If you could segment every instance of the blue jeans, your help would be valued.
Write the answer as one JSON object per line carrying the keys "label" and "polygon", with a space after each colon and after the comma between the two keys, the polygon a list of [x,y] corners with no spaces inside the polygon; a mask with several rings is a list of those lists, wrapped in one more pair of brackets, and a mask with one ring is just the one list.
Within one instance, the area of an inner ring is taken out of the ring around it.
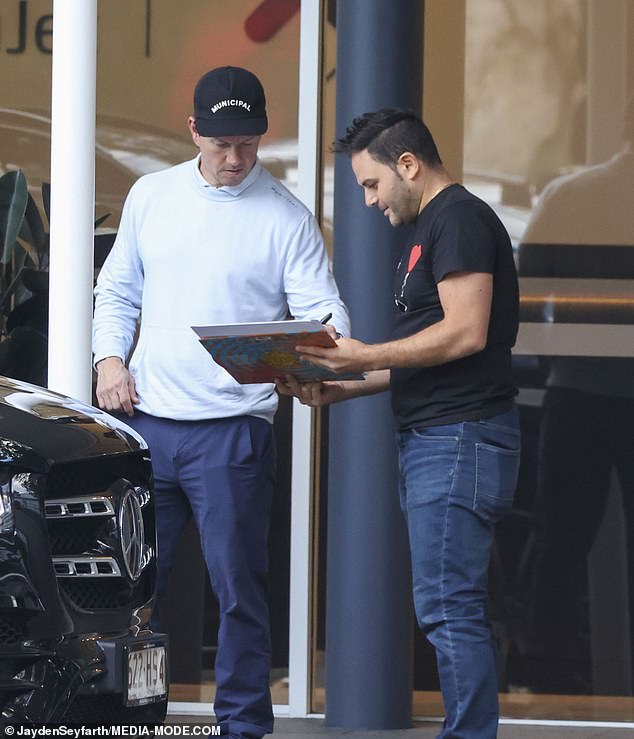
{"label": "blue jeans", "polygon": [[519,466],[520,436],[517,409],[485,420],[399,432],[399,459],[401,478],[401,504],[408,527],[411,553],[414,603],[418,624],[435,649],[446,717],[439,739],[495,739],[499,714],[495,652],[487,610],[487,582],[494,523],[511,510]]}
{"label": "blue jeans", "polygon": [[155,485],[156,520],[159,552],[157,587],[158,600],[165,593],[168,574],[174,562],[181,531],[192,514],[195,518],[211,583],[219,602],[220,620],[215,668],[216,686],[214,710],[223,734],[242,739],[256,739],[273,731],[273,716],[269,686],[271,653],[268,607],[268,537],[275,472],[275,450],[272,426],[265,420],[249,416],[201,421],[180,421],[158,418],[137,412],[127,422],[145,438],[151,451]]}

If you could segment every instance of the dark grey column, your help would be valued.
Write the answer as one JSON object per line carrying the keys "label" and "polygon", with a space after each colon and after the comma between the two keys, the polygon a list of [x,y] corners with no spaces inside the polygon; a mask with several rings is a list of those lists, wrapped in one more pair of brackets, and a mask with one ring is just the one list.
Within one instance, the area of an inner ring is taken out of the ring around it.
{"label": "dark grey column", "polygon": [[[353,729],[397,729],[411,726],[412,658],[412,619],[410,574],[406,532],[399,506],[395,433],[388,393],[354,400],[330,409],[326,647],[326,724]],[[339,0],[337,7],[336,131],[340,137],[355,116],[387,105],[421,110],[423,25],[423,0]],[[365,208],[363,193],[352,173],[348,156],[338,155],[335,167],[334,265],[337,281],[351,313],[354,337],[374,343],[389,338],[393,307],[393,271],[405,236],[376,210]]]}

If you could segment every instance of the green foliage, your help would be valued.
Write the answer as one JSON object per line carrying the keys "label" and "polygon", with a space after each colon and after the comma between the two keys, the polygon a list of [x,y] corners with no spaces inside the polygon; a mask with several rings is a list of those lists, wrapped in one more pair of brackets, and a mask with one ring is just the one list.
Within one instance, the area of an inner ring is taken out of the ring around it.
{"label": "green foliage", "polygon": [[[33,291],[47,291],[50,238],[43,219],[33,198],[29,192],[25,175],[19,170],[5,173],[0,178],[0,334],[4,336],[7,317],[13,308],[29,298]],[[113,239],[112,234],[100,234],[95,236],[95,245],[101,253],[108,251]],[[50,183],[43,183],[41,191],[47,223],[50,215]],[[95,222],[95,229],[107,218],[107,213]]]}
{"label": "green foliage", "polygon": [[11,261],[17,241],[25,216],[29,195],[25,175],[20,171],[11,171],[0,177],[0,233],[2,237],[2,250],[0,261],[4,266]]}

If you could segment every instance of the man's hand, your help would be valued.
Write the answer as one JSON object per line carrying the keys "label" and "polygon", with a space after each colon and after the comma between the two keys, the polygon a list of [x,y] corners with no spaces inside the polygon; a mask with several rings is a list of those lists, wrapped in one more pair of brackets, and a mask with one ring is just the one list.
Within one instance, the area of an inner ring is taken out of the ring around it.
{"label": "man's hand", "polygon": [[304,346],[300,345],[295,348],[300,352],[301,358],[313,364],[338,372],[362,372],[377,368],[372,366],[372,347],[360,341],[349,338],[338,338],[336,347]]}
{"label": "man's hand", "polygon": [[300,383],[292,376],[288,376],[283,380],[276,380],[277,389],[280,394],[297,397],[302,404],[313,407],[319,407],[361,396],[370,395],[387,390],[389,386],[389,370],[365,373],[365,380],[312,382]]}
{"label": "man's hand", "polygon": [[276,386],[279,393],[283,395],[296,397],[303,404],[312,407],[320,407],[337,402],[346,398],[347,394],[344,383],[340,382],[311,382],[299,383],[294,377],[289,375],[284,380],[280,379],[276,379]]}
{"label": "man's hand", "polygon": [[120,357],[108,357],[99,361],[97,365],[97,385],[96,394],[99,407],[109,412],[124,412],[129,416],[133,416],[134,412],[133,405],[140,403],[135,388],[135,382]]}

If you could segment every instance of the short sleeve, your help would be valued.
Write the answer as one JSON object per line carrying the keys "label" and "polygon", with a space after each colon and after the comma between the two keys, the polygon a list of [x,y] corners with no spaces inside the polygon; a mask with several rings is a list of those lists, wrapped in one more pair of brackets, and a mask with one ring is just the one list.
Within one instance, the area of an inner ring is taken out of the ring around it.
{"label": "short sleeve", "polygon": [[432,231],[433,248],[432,267],[434,278],[437,283],[453,272],[476,272],[493,273],[495,269],[497,235],[494,226],[491,222],[491,215],[477,203],[469,202],[459,202],[444,208],[438,215]]}

